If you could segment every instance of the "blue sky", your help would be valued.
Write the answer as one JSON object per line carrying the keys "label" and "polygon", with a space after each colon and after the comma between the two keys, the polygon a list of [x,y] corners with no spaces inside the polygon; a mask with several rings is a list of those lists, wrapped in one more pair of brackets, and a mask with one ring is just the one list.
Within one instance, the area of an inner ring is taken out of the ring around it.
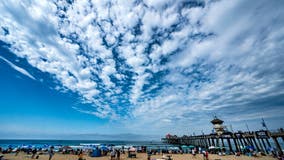
{"label": "blue sky", "polygon": [[194,1],[181,0],[97,1],[28,1],[21,2],[7,1],[0,2],[0,109],[1,137],[26,136],[73,134],[89,133],[110,134],[129,133],[155,135],[173,134],[209,133],[213,127],[209,122],[215,114],[224,120],[227,125],[232,124],[234,130],[246,129],[246,123],[252,129],[261,129],[261,117],[266,120],[268,127],[273,129],[283,127],[284,119],[284,46],[284,1],[247,1],[243,0],[231,1],[198,0]]}

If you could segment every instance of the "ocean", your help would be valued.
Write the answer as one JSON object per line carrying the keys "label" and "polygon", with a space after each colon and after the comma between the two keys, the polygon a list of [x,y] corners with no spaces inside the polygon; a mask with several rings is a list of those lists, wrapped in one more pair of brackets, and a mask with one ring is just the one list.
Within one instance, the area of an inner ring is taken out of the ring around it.
{"label": "ocean", "polygon": [[123,141],[117,140],[117,141],[97,140],[0,140],[0,147],[5,148],[10,147],[14,148],[15,147],[26,145],[30,145],[36,147],[41,147],[45,145],[54,146],[60,145],[67,146],[76,146],[82,144],[95,144],[114,145],[134,146],[170,146],[165,144],[160,141]]}
{"label": "ocean", "polygon": [[[133,141],[111,140],[113,141],[107,140],[39,140],[41,139],[33,140],[10,140],[6,139],[4,140],[0,140],[0,147],[5,149],[6,148],[10,147],[15,148],[15,147],[31,145],[31,146],[39,148],[45,146],[56,146],[60,145],[65,146],[77,146],[81,144],[99,144],[103,145],[128,146],[153,146],[151,147],[157,146],[161,146],[159,147],[166,146],[174,146],[172,145],[167,144],[160,142],[162,141]],[[279,141],[280,144],[282,149],[284,148],[284,144],[283,141]],[[271,145],[275,148],[275,144],[270,140]],[[226,147],[228,147],[227,141],[224,141]],[[233,149],[235,149],[235,147],[231,141]]]}

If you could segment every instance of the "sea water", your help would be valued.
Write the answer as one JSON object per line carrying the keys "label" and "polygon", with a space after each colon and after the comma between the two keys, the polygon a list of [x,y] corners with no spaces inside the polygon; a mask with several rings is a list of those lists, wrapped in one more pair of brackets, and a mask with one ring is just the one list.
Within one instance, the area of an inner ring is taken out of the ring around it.
{"label": "sea water", "polygon": [[[117,145],[130,146],[174,146],[172,145],[165,144],[160,141],[125,141],[119,140],[115,141],[101,140],[0,140],[0,147],[6,149],[4,148],[12,147],[12,148],[29,145],[38,148],[45,146],[60,146],[58,145],[67,146],[77,146],[81,144],[95,144],[108,145],[112,145],[119,146]],[[282,149],[284,149],[284,142],[280,140],[279,141]],[[228,144],[226,140],[224,140],[224,144],[228,149]],[[270,140],[269,140],[273,148],[275,145],[271,139]],[[232,146],[235,151],[235,147],[233,141],[231,141]],[[221,146],[221,141],[220,144]]]}
{"label": "sea water", "polygon": [[97,140],[0,140],[0,147],[5,148],[11,147],[13,148],[28,145],[30,145],[34,147],[51,146],[56,146],[60,145],[65,146],[77,146],[81,144],[92,144],[111,145],[115,145],[134,146],[166,146],[166,144],[164,144],[160,141],[122,141],[116,140],[118,141]]}

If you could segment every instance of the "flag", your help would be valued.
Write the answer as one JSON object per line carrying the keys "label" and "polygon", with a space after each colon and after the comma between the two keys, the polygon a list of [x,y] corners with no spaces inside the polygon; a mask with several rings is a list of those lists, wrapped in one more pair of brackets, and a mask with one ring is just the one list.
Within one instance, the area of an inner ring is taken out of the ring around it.
{"label": "flag", "polygon": [[266,128],[267,128],[266,124],[263,118],[262,119],[262,126]]}

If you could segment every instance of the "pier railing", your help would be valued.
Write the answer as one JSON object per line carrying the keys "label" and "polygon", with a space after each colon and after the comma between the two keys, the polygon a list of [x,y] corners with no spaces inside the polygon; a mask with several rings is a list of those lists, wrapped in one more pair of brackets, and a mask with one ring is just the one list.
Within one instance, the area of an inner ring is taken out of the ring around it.
{"label": "pier railing", "polygon": [[[249,146],[260,152],[268,153],[269,150],[273,149],[272,145],[271,145],[269,140],[272,139],[276,147],[277,151],[280,155],[284,155],[280,144],[279,143],[279,139],[283,139],[281,140],[284,141],[284,133],[283,129],[280,129],[271,131],[265,130],[263,130],[247,132],[240,132],[242,131],[234,132],[225,132],[220,135],[215,134],[217,133],[199,135],[189,136],[186,135],[179,137],[175,135],[168,135],[164,138],[161,139],[165,143],[177,145],[191,145],[208,148],[209,146],[213,146],[221,148],[225,148],[227,147],[230,151],[231,152],[240,152],[245,146]],[[226,142],[227,146],[224,146]]]}

